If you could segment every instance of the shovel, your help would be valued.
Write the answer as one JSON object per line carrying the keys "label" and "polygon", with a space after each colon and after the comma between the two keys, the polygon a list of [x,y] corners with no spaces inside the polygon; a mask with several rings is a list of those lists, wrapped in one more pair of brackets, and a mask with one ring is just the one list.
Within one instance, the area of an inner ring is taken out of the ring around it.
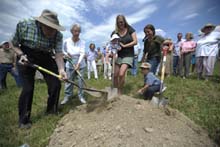
{"label": "shovel", "polygon": [[82,81],[85,87],[87,87],[86,83],[84,79],[78,69],[76,70],[75,64],[74,63],[72,59],[68,57],[65,57],[65,58],[73,67],[75,71]]}
{"label": "shovel", "polygon": [[71,83],[72,84],[79,88],[84,90],[89,94],[95,97],[101,97],[105,100],[107,100],[108,94],[106,91],[99,90],[95,89],[89,88],[80,87],[79,85],[72,81],[68,79],[66,80],[62,80],[60,75],[57,74],[38,65],[30,63],[29,61],[27,64],[27,65],[40,71],[42,71],[48,74],[58,78],[59,79],[65,82]]}
{"label": "shovel", "polygon": [[113,98],[118,96],[118,89],[116,88],[114,88],[114,75],[115,63],[115,59],[116,53],[113,53],[112,62],[112,69],[111,74],[112,80],[111,87],[105,87],[105,90],[108,91],[108,100],[112,99]]}
{"label": "shovel", "polygon": [[163,106],[167,105],[168,101],[168,99],[163,97],[163,93],[166,88],[164,86],[164,81],[165,71],[166,63],[166,59],[168,48],[168,46],[163,46],[163,59],[162,63],[161,78],[161,82],[159,94],[159,98],[158,98],[154,96],[151,101],[151,102],[153,105],[157,105],[159,108],[159,106]]}

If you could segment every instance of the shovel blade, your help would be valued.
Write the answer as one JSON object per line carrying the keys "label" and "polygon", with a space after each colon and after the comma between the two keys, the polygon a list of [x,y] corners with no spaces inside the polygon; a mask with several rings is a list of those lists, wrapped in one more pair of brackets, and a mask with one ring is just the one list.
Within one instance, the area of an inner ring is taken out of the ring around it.
{"label": "shovel blade", "polygon": [[118,89],[116,88],[109,87],[105,87],[105,89],[108,93],[108,98],[107,99],[109,100],[113,99],[113,98],[118,96]]}
{"label": "shovel blade", "polygon": [[159,107],[157,106],[161,107],[165,107],[168,103],[168,99],[166,98],[159,99],[158,97],[153,96],[152,101],[151,99],[150,104],[152,104],[154,106]]}

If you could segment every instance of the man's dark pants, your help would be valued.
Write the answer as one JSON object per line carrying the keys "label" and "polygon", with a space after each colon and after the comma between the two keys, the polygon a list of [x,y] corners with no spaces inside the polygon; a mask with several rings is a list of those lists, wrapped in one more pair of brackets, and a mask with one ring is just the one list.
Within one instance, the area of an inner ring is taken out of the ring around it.
{"label": "man's dark pants", "polygon": [[[33,68],[29,66],[19,65],[19,74],[21,75],[22,81],[22,91],[19,98],[19,102],[18,106],[19,112],[19,123],[21,124],[25,124],[30,122],[30,118],[32,106],[33,95],[34,91],[35,75],[36,69]],[[47,108],[46,111],[48,113],[56,113],[58,104],[61,86],[61,82],[57,78],[47,74],[43,72],[41,72],[43,75],[47,85],[48,89],[47,88],[48,94]],[[58,74],[58,71],[57,66],[55,61],[52,57],[50,53],[46,52],[38,51],[33,50],[26,47],[21,47],[22,51],[28,56],[28,60],[32,63],[36,64],[45,68],[53,72]]]}

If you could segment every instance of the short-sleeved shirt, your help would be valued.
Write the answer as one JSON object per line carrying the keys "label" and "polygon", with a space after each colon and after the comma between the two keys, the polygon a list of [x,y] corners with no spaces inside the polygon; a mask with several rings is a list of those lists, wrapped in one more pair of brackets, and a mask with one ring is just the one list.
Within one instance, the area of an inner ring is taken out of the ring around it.
{"label": "short-sleeved shirt", "polygon": [[148,53],[148,59],[150,59],[154,57],[161,57],[161,44],[163,43],[164,39],[163,37],[156,35],[153,37],[153,40],[149,41],[147,38],[144,42],[144,51],[143,49],[144,54]]}
{"label": "short-sleeved shirt", "polygon": [[[134,30],[131,26],[129,26],[127,32],[124,36],[121,36],[117,33],[120,38],[119,42],[124,43],[122,44],[127,44],[133,41],[132,34],[133,33],[135,32],[135,28]],[[125,57],[133,57],[134,55],[134,48],[133,46],[131,47],[127,47],[123,48],[122,46],[122,48],[119,52],[118,50],[118,57],[124,58]],[[112,35],[114,33],[113,31]]]}
{"label": "short-sleeved shirt", "polygon": [[190,52],[194,51],[196,46],[196,42],[192,40],[188,41],[185,41],[180,44],[180,46],[182,49],[182,51],[183,53]]}
{"label": "short-sleeved shirt", "polygon": [[0,63],[6,63],[10,64],[14,63],[15,55],[15,53],[13,49],[11,48],[7,49],[7,50],[3,48],[0,48]]}
{"label": "short-sleeved shirt", "polygon": [[173,56],[180,56],[180,44],[184,41],[186,40],[181,39],[180,41],[176,41],[176,44],[175,42],[174,47]]}
{"label": "short-sleeved shirt", "polygon": [[36,22],[38,21],[31,19],[29,19],[19,22],[17,25],[16,31],[13,37],[12,42],[14,46],[19,47],[19,45],[25,46],[29,48],[37,50],[42,51],[48,52],[54,49],[56,53],[58,53],[62,52],[63,35],[58,30],[54,38],[46,38],[43,33],[40,26],[39,22]]}
{"label": "short-sleeved shirt", "polygon": [[[73,42],[72,38],[71,37],[67,39],[64,42],[63,46],[63,50],[64,54],[69,54],[71,57],[74,64],[80,63],[78,64],[80,64],[80,68],[84,68],[86,66],[84,58],[85,54],[85,41],[80,39],[76,42]],[[70,62],[66,62],[66,67],[70,69],[73,69],[73,67]]]}
{"label": "short-sleeved shirt", "polygon": [[160,85],[161,83],[161,81],[151,72],[148,73],[148,74],[144,76],[144,84],[146,84],[150,86]]}

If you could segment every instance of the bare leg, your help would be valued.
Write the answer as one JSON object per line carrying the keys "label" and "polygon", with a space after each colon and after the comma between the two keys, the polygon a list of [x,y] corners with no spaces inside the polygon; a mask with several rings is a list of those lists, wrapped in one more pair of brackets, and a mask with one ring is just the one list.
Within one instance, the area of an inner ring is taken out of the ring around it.
{"label": "bare leg", "polygon": [[119,75],[119,84],[118,88],[119,86],[118,90],[118,94],[121,95],[122,93],[122,89],[124,85],[125,81],[125,75],[128,68],[128,65],[126,64],[122,64],[120,68]]}
{"label": "bare leg", "polygon": [[114,75],[113,74],[114,78],[114,81],[113,86],[116,88],[118,88],[119,82],[119,76],[120,66],[117,64],[115,64]]}

